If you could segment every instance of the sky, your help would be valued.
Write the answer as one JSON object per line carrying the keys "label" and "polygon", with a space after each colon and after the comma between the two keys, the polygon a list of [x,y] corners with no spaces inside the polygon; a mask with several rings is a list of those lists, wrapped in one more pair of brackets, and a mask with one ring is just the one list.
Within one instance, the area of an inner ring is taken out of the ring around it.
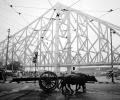
{"label": "sky", "polygon": [[[4,40],[7,36],[8,33],[7,32],[10,27],[11,32],[10,33],[10,34],[14,34],[26,26],[40,16],[50,8],[56,4],[58,2],[67,6],[70,6],[75,9],[79,10],[83,12],[91,15],[106,21],[114,24],[118,26],[120,26],[120,0],[0,0],[0,41]],[[108,12],[112,9],[114,11],[110,12]]]}

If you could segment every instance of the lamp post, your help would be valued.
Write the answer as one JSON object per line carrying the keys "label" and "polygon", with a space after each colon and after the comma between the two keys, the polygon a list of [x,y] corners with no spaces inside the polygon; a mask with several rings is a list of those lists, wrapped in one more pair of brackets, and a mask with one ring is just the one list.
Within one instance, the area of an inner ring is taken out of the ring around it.
{"label": "lamp post", "polygon": [[113,66],[113,54],[112,41],[112,34],[115,33],[117,33],[112,29],[110,27],[110,34],[111,46],[111,65],[112,75],[111,73],[112,76],[111,77],[112,81],[111,79],[112,83],[114,83],[114,79]]}
{"label": "lamp post", "polygon": [[8,32],[7,41],[6,54],[6,60],[5,65],[5,69],[7,69],[8,56],[9,43],[10,33],[10,29],[8,29]]}
{"label": "lamp post", "polygon": [[15,61],[13,61],[14,55],[14,41],[12,44],[12,72],[14,72],[13,62]]}

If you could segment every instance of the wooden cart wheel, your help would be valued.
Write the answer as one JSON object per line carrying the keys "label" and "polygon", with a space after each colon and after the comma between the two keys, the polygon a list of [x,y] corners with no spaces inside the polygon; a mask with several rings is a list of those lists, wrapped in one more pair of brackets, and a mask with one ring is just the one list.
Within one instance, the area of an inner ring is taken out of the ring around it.
{"label": "wooden cart wheel", "polygon": [[56,74],[55,73],[50,71],[47,71],[45,72],[40,75],[39,84],[40,88],[45,91],[49,92],[55,90],[57,86],[58,82],[58,78]]}

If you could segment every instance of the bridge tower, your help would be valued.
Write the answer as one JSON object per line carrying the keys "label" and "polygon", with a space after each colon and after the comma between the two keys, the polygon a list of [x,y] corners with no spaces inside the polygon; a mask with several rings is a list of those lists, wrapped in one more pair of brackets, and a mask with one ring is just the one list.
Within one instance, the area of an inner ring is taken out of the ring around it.
{"label": "bridge tower", "polygon": [[[40,70],[46,69],[48,70],[49,69],[53,71],[60,72],[60,68],[62,67],[66,67],[68,72],[70,72],[72,67],[95,66],[109,66],[113,68],[115,66],[120,64],[120,27],[105,21],[97,18],[75,9],[66,6],[59,3],[56,4],[56,5],[51,8],[38,18],[32,22],[30,24],[11,36],[10,35],[9,42],[8,55],[9,55],[7,59],[9,63],[15,60],[15,61],[19,61],[25,68],[29,67],[32,68],[34,67],[34,63],[32,63],[34,52],[37,51],[38,53],[36,68]],[[5,63],[7,46],[7,39],[4,39],[6,40],[0,42],[0,55],[1,61]],[[111,32],[112,29],[115,32]],[[14,51],[13,49],[14,46]]]}

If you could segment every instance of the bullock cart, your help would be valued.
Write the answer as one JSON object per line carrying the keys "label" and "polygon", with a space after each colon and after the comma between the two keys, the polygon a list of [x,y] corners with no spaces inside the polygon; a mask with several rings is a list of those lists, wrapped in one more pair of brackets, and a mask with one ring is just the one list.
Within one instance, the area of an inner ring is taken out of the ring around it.
{"label": "bullock cart", "polygon": [[50,92],[56,89],[56,88],[61,89],[61,82],[65,83],[64,82],[64,79],[66,82],[66,79],[70,79],[71,80],[72,79],[74,75],[67,75],[70,77],[66,77],[66,75],[56,75],[54,72],[48,71],[44,72],[40,75],[40,77],[25,78],[13,78],[11,82],[18,82],[19,83],[21,81],[38,81],[39,83],[40,88],[44,91],[46,92]]}

